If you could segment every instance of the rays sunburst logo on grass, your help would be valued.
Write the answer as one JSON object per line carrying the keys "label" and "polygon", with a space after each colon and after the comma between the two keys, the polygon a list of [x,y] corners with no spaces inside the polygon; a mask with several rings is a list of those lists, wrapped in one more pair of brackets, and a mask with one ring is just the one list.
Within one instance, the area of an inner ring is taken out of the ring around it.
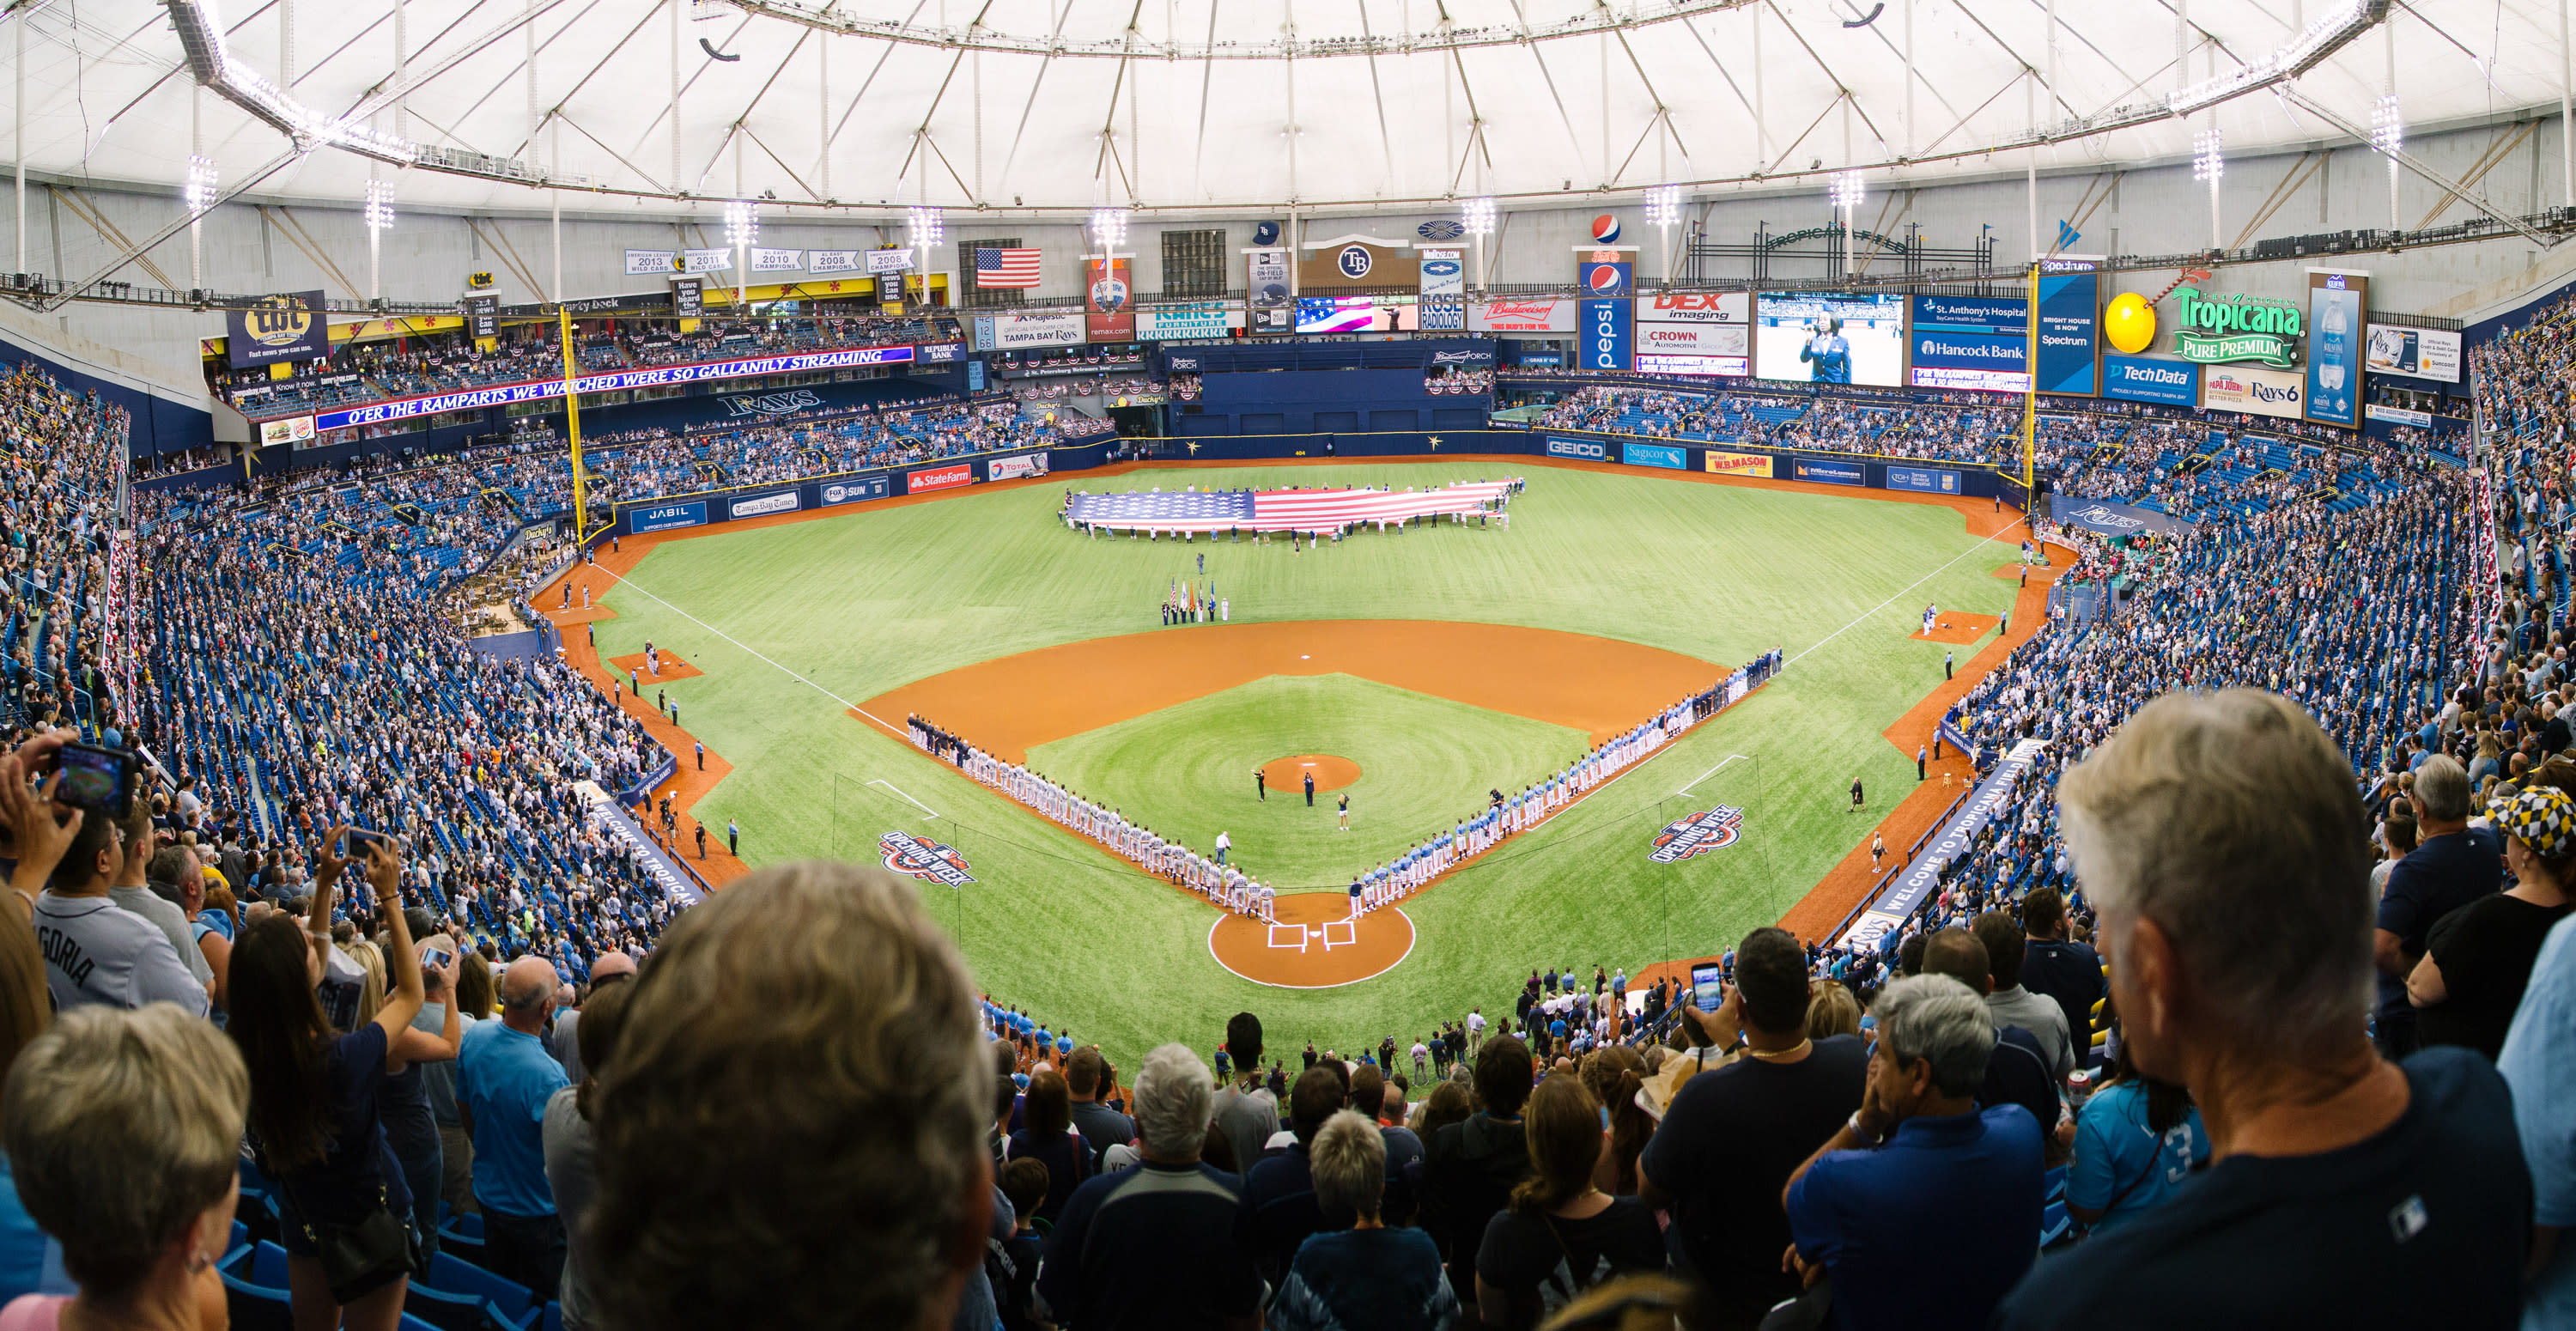
{"label": "rays sunburst logo on grass", "polygon": [[889,831],[880,838],[879,845],[886,866],[895,872],[953,887],[961,887],[976,881],[968,872],[970,865],[963,855],[948,845],[917,838],[900,831]]}
{"label": "rays sunburst logo on grass", "polygon": [[1659,863],[1675,863],[1734,843],[1740,835],[1742,810],[1729,806],[1719,806],[1706,811],[1694,813],[1667,825],[1655,836],[1650,860]]}

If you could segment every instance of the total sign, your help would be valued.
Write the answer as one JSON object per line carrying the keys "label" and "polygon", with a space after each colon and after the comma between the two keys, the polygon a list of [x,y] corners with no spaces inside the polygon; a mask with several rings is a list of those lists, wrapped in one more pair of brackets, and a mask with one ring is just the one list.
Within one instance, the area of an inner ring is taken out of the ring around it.
{"label": "total sign", "polygon": [[1627,299],[1584,299],[1579,301],[1579,335],[1581,339],[1581,369],[1620,371],[1629,369],[1632,350],[1632,301]]}

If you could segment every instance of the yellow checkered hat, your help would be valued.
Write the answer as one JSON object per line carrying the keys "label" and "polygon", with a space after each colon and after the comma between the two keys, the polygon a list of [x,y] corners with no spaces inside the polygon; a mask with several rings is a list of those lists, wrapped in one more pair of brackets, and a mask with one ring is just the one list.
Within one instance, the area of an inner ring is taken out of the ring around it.
{"label": "yellow checkered hat", "polygon": [[2500,812],[2499,821],[2504,831],[2546,859],[2559,859],[2576,852],[2576,800],[2555,787],[2537,787],[2519,792]]}

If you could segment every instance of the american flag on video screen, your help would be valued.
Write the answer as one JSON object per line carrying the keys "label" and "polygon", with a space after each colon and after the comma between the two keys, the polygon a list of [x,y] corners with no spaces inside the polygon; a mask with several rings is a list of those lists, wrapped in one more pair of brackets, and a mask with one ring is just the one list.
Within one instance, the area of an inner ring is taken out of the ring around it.
{"label": "american flag on video screen", "polygon": [[1039,284],[1041,251],[1033,248],[978,248],[975,252],[975,283],[978,288],[1033,288]]}
{"label": "american flag on video screen", "polygon": [[1073,496],[1070,516],[1077,522],[1118,530],[1215,531],[1242,529],[1269,531],[1313,531],[1445,513],[1472,512],[1507,491],[1510,481],[1460,483],[1429,491],[1317,490],[1130,493]]}

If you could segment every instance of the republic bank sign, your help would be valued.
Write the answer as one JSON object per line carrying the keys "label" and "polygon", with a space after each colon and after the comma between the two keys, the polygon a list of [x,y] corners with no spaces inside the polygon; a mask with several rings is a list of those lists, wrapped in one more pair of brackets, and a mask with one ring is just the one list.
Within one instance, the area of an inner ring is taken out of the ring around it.
{"label": "republic bank sign", "polygon": [[2252,362],[2278,368],[2291,368],[2297,362],[2298,342],[2304,331],[2301,311],[2293,304],[2280,300],[2235,294],[2214,302],[2190,287],[2179,288],[2179,326],[2175,339],[2175,351],[2181,359],[2206,364]]}

